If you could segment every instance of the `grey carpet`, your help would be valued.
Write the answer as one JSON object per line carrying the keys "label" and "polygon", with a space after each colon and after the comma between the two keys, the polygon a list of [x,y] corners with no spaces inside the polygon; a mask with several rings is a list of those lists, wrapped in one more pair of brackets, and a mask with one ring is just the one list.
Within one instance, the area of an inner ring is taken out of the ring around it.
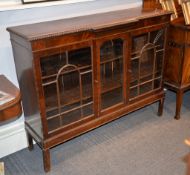
{"label": "grey carpet", "polygon": [[[51,172],[47,175],[186,175],[186,163],[184,159],[190,150],[184,143],[184,139],[189,138],[190,136],[190,94],[188,91],[184,96],[184,100],[181,113],[181,119],[177,121],[173,119],[175,108],[175,95],[173,92],[167,91],[163,117],[157,117],[157,103],[132,113],[126,116],[83,135],[56,147],[51,150],[51,157],[52,167]],[[43,171],[42,154],[37,145],[31,153],[26,149],[20,151],[16,153],[3,158],[0,161],[4,161],[5,167],[6,175],[41,175],[45,174]]]}

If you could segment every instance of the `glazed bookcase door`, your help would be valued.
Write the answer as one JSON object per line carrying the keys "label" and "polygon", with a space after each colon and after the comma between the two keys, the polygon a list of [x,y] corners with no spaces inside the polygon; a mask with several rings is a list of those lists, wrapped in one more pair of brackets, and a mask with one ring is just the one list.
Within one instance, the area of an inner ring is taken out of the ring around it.
{"label": "glazed bookcase door", "polygon": [[101,101],[100,110],[104,110],[109,108],[115,105],[120,104],[124,102],[123,95],[123,47],[124,43],[123,39],[119,38],[114,38],[116,39],[109,39],[101,43],[100,48],[100,97]]}
{"label": "glazed bookcase door", "polygon": [[46,116],[48,128],[48,133],[50,134],[56,131],[69,125],[73,125],[86,119],[93,116],[93,98],[92,75],[92,59],[91,46],[79,48],[72,50],[61,50],[57,53],[46,56],[40,57],[40,65],[41,69],[42,83],[44,93]]}
{"label": "glazed bookcase door", "polygon": [[151,31],[144,34],[137,35],[133,36],[132,41],[131,62],[131,74],[130,79],[129,96],[129,100],[132,100],[140,96],[144,95],[153,91],[160,88],[161,86],[163,69],[162,71],[164,55],[164,36],[165,32],[162,28],[162,30]]}

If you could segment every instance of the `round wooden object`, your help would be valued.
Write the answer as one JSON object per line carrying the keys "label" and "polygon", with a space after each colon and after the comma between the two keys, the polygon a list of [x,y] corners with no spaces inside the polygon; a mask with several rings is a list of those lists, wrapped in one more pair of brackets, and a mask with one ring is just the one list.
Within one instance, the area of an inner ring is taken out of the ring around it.
{"label": "round wooden object", "polygon": [[0,122],[8,121],[9,120],[18,117],[22,114],[21,99],[20,93],[19,89],[8,80],[4,75],[0,75]]}

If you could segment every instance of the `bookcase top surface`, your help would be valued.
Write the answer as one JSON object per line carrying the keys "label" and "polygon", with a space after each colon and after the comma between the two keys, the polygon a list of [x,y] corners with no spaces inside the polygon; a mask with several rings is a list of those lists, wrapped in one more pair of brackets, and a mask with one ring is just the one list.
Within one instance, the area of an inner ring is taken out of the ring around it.
{"label": "bookcase top surface", "polygon": [[9,27],[6,29],[11,33],[13,33],[19,36],[31,41],[45,38],[50,37],[62,35],[76,32],[89,31],[94,31],[99,29],[112,27],[114,26],[137,22],[142,19],[171,14],[171,12],[163,11],[164,10],[144,11],[143,12],[142,7],[137,7],[139,8],[134,8],[122,10],[103,13],[95,14],[90,15],[58,20],[43,22],[31,24]]}

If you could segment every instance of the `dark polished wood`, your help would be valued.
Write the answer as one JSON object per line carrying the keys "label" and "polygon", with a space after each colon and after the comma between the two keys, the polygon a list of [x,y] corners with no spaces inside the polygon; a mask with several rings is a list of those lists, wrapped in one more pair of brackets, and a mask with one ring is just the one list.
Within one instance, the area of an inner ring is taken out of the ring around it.
{"label": "dark polished wood", "polygon": [[162,98],[159,102],[158,115],[158,116],[162,116],[163,112],[164,100],[164,98]]}
{"label": "dark polished wood", "polygon": [[[190,64],[190,26],[185,23],[184,15],[185,15],[182,10],[182,8],[179,4],[178,0],[173,0],[176,10],[177,14],[177,18],[175,20],[171,21],[170,26],[168,30],[167,41],[167,45],[165,61],[164,76],[164,81],[165,87],[175,92],[176,92],[176,110],[174,118],[176,119],[180,119],[180,115],[181,107],[183,99],[183,93],[188,90],[190,89],[190,68],[189,70]],[[151,0],[144,0],[144,3],[148,5],[148,4],[153,3],[153,1]],[[156,4],[156,0],[154,2]],[[154,11],[156,8],[155,6]]]}
{"label": "dark polished wood", "polygon": [[176,110],[175,119],[180,119],[180,112],[182,103],[183,95],[185,91],[190,89],[190,68],[189,70],[190,64],[190,34],[190,27],[185,25],[184,19],[182,18],[178,18],[178,19],[172,22],[169,28],[168,41],[167,52],[165,70],[165,86],[170,89],[176,92],[177,93],[176,102]]}
{"label": "dark polished wood", "polygon": [[45,172],[49,172],[51,167],[50,158],[50,150],[48,149],[43,149],[43,156],[44,168]]}
{"label": "dark polished wood", "polygon": [[50,148],[116,119],[138,109],[153,103],[159,102],[158,115],[162,115],[164,99],[163,82],[163,67],[165,51],[165,37],[170,18],[170,12],[166,12],[161,10],[144,12],[142,8],[131,9],[111,12],[74,18],[13,27],[7,29],[10,33],[18,78],[22,94],[23,105],[25,117],[25,125],[28,135],[29,149],[33,147],[32,140],[34,139],[41,148],[43,152],[44,167],[45,171],[50,171]]}
{"label": "dark polished wood", "polygon": [[[1,104],[0,105],[0,122],[6,122],[11,121],[11,119],[19,118],[22,113],[21,100],[20,93],[19,89],[8,80],[4,75],[0,75],[0,91],[1,91],[9,95],[10,96],[10,100],[7,100],[5,103]],[[0,100],[1,102],[1,97]]]}

